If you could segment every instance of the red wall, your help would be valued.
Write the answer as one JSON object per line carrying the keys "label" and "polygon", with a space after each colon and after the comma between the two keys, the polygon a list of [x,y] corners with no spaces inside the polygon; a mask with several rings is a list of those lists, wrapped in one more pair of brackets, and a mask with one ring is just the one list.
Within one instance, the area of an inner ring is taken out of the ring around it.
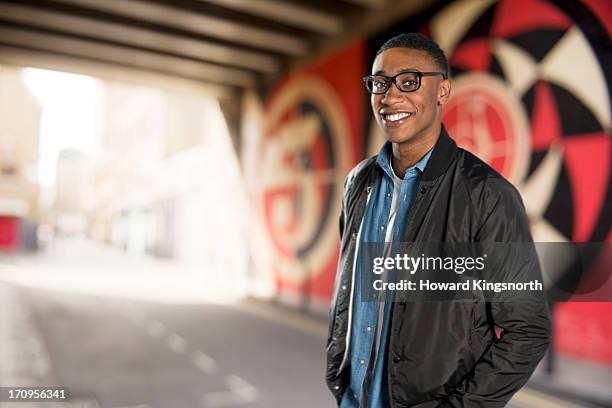
{"label": "red wall", "polygon": [[19,219],[15,217],[4,216],[0,216],[0,251],[12,251],[17,249],[20,242],[20,238]]}
{"label": "red wall", "polygon": [[[307,296],[318,301],[328,301],[335,273],[338,248],[337,216],[343,177],[368,151],[373,152],[381,141],[370,131],[371,119],[368,97],[362,89],[361,77],[367,74],[376,49],[393,34],[409,31],[421,31],[443,44],[453,71],[453,97],[442,120],[458,143],[483,158],[517,186],[523,195],[536,241],[610,242],[612,218],[608,207],[612,193],[610,178],[610,68],[601,57],[609,53],[612,18],[610,2],[594,0],[587,1],[503,0],[476,11],[466,2],[437,5],[418,16],[397,24],[380,33],[336,51],[305,68],[292,72],[264,96],[264,131],[258,154],[260,166],[250,174],[258,227],[250,230],[255,266],[273,281],[281,293]],[[566,354],[612,363],[610,332],[611,303],[563,303],[554,308],[555,347]],[[473,138],[477,126],[486,127],[485,138]],[[566,80],[573,73],[577,76],[575,81]]]}

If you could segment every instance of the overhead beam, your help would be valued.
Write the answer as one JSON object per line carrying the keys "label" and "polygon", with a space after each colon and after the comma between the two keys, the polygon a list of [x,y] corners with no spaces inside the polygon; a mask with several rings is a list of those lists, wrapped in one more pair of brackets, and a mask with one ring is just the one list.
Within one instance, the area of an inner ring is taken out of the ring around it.
{"label": "overhead beam", "polygon": [[232,98],[236,95],[231,88],[212,83],[181,78],[171,75],[167,75],[138,68],[121,66],[113,63],[86,60],[81,58],[59,55],[42,51],[30,50],[19,47],[0,45],[0,64],[22,67],[30,67],[68,72],[96,77],[104,80],[117,81],[139,85],[159,88],[171,91],[192,94],[202,94],[222,99]]}
{"label": "overhead beam", "polygon": [[157,24],[189,31],[211,37],[294,56],[305,55],[309,50],[307,42],[297,37],[243,24],[239,22],[187,11],[173,7],[136,0],[125,1],[121,0],[54,0],[58,2],[109,13],[144,21],[152,22]]}
{"label": "overhead beam", "polygon": [[127,45],[156,50],[160,51],[223,64],[228,64],[256,71],[267,73],[276,73],[280,68],[280,64],[275,58],[264,54],[241,50],[235,47],[223,46],[206,41],[195,40],[170,34],[164,34],[153,31],[117,23],[98,20],[41,9],[21,4],[12,4],[0,3],[0,18],[14,22],[84,36],[122,43]]}
{"label": "overhead beam", "polygon": [[373,6],[379,3],[387,7],[372,9],[364,15],[360,13],[352,18],[347,24],[345,29],[342,34],[335,37],[331,37],[326,41],[319,44],[319,46],[306,56],[299,58],[294,58],[291,63],[290,70],[298,69],[312,63],[328,53],[346,46],[358,39],[364,39],[381,32],[401,20],[417,14],[438,1],[438,0],[400,1],[374,0],[343,0],[355,3],[371,4]]}
{"label": "overhead beam", "polygon": [[153,69],[193,79],[201,79],[234,86],[245,87],[255,86],[255,76],[249,72],[181,58],[162,55],[147,51],[133,49],[120,46],[103,44],[85,40],[71,38],[53,34],[33,32],[25,29],[0,27],[0,43],[25,47],[103,61],[123,65],[135,66],[146,69]]}
{"label": "overhead beam", "polygon": [[343,1],[365,7],[369,8],[376,9],[380,8],[389,4],[389,0],[343,0]]}
{"label": "overhead beam", "polygon": [[199,0],[199,1],[217,5],[227,8],[265,18],[274,20],[278,22],[296,27],[313,31],[322,34],[334,35],[340,33],[343,28],[343,23],[341,19],[333,15],[285,1],[271,0]]}

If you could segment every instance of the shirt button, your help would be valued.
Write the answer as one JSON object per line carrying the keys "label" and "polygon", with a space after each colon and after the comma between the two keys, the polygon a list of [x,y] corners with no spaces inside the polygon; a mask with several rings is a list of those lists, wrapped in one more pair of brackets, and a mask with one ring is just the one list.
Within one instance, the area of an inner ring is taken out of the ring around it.
{"label": "shirt button", "polygon": [[362,359],[358,362],[362,365],[366,364],[365,363],[365,360],[363,359]]}
{"label": "shirt button", "polygon": [[371,186],[367,186],[366,191],[367,195],[368,194],[370,193],[372,188]]}
{"label": "shirt button", "polygon": [[383,225],[381,225],[380,228],[381,231],[385,229],[385,226]]}
{"label": "shirt button", "polygon": [[340,386],[339,385],[335,385],[333,388],[336,390],[339,390],[340,388]]}
{"label": "shirt button", "polygon": [[347,286],[346,285],[342,285],[342,290],[346,290],[347,288]]}
{"label": "shirt button", "polygon": [[425,187],[421,187],[420,192],[422,193],[420,194],[425,194],[427,190],[426,189]]}
{"label": "shirt button", "polygon": [[366,331],[370,332],[372,329],[372,327],[371,326],[367,326],[366,329]]}
{"label": "shirt button", "polygon": [[397,363],[397,362],[401,361],[401,358],[395,353],[393,353],[393,361]]}
{"label": "shirt button", "polygon": [[387,193],[386,196],[388,198],[392,197],[391,196],[391,193]]}
{"label": "shirt button", "polygon": [[352,233],[352,238],[355,239],[357,238],[357,233],[355,232]]}

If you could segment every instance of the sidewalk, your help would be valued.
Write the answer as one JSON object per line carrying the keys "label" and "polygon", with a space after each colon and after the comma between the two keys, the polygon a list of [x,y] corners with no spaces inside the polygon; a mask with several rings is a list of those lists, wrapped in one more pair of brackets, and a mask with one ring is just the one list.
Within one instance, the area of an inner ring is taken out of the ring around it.
{"label": "sidewalk", "polygon": [[[0,281],[0,363],[0,386],[7,387],[47,387],[56,385],[52,375],[49,355],[31,310],[21,298],[19,287]],[[64,408],[68,405],[57,403],[46,403],[42,404],[18,402],[19,408],[34,408],[43,407]],[[14,407],[16,403],[0,402],[0,407]]]}
{"label": "sidewalk", "polygon": [[217,268],[206,268],[200,265],[189,265],[170,259],[160,259],[142,255],[129,254],[122,250],[108,245],[82,239],[58,240],[48,250],[35,254],[23,254],[0,259],[0,281],[10,282],[27,287],[36,287],[53,290],[86,293],[96,295],[156,301],[167,303],[235,303],[243,297],[247,288],[247,276],[237,276],[231,271],[225,273]]}
{"label": "sidewalk", "polygon": [[559,355],[555,355],[554,370],[552,374],[548,374],[545,370],[545,361],[542,362],[527,385],[534,389],[564,398],[570,401],[590,404],[594,407],[612,407],[612,367]]}

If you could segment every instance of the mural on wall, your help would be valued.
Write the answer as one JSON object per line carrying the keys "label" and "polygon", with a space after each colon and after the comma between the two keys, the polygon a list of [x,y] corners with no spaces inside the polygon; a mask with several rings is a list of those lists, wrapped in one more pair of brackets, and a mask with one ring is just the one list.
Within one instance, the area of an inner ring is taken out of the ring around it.
{"label": "mural on wall", "polygon": [[[263,131],[257,153],[262,167],[249,176],[255,201],[260,230],[251,234],[260,250],[267,241],[268,251],[254,250],[254,258],[273,253],[269,263],[255,262],[270,272],[281,291],[310,291],[317,299],[328,299],[334,276],[337,251],[337,219],[341,181],[348,170],[362,158],[377,152],[383,141],[371,116],[368,95],[362,90],[361,77],[368,72],[376,51],[387,38],[402,32],[419,31],[435,39],[447,53],[451,66],[453,85],[452,95],[442,120],[457,143],[481,157],[517,186],[523,196],[536,242],[610,242],[612,238],[610,151],[612,65],[610,47],[612,13],[608,1],[469,0],[440,3],[418,16],[399,23],[372,37],[339,51],[281,81],[265,98]],[[612,330],[608,303],[559,303],[555,309],[555,345],[557,350],[577,356],[612,363],[612,349],[607,334]]]}
{"label": "mural on wall", "polygon": [[316,301],[327,302],[331,293],[338,252],[338,216],[340,209],[344,177],[362,153],[354,151],[361,136],[361,89],[352,85],[359,82],[364,55],[362,44],[356,44],[342,52],[327,58],[304,70],[294,73],[269,92],[265,102],[262,129],[254,154],[253,167],[248,171],[252,193],[253,213],[251,228],[252,244],[259,248],[252,253],[257,268],[273,272],[274,284],[286,294],[300,296],[304,294]]}
{"label": "mural on wall", "polygon": [[610,218],[603,217],[605,198],[610,195],[610,78],[606,78],[605,69],[586,35],[567,13],[552,3],[536,0],[504,1],[490,5],[485,2],[466,2],[452,4],[435,15],[425,30],[443,46],[449,57],[455,80],[452,98],[443,119],[459,143],[477,154],[519,187],[527,207],[536,241],[604,241],[610,231]]}
{"label": "mural on wall", "polygon": [[[453,84],[451,98],[445,109],[443,122],[458,144],[476,154],[517,186],[523,197],[535,242],[610,242],[612,221],[609,205],[612,195],[610,168],[611,91],[610,30],[612,19],[609,4],[603,1],[483,0],[471,0],[439,5],[425,15],[409,22],[402,22],[370,40],[369,61],[373,60],[375,51],[389,37],[404,31],[418,31],[433,38],[445,51],[450,62]],[[612,363],[612,348],[606,334],[612,329],[610,304],[593,303],[558,303],[555,307],[555,346],[558,351]],[[375,154],[382,142],[375,123],[369,122],[368,152]],[[558,279],[564,278],[563,271],[548,271]]]}
{"label": "mural on wall", "polygon": [[[603,57],[610,50],[599,39],[607,37],[604,25],[588,19],[589,5],[571,1],[551,2],[537,0],[503,1],[497,2],[474,1],[453,3],[436,13],[422,29],[446,50],[455,77],[453,95],[443,119],[458,143],[481,157],[517,186],[523,197],[535,240],[543,242],[593,242],[610,241],[612,218],[606,206],[612,195],[610,179],[611,80],[609,67]],[[559,303],[555,309],[555,345],[557,350],[580,356],[612,362],[612,352],[606,335],[612,328],[609,318],[610,305],[597,303]]]}

